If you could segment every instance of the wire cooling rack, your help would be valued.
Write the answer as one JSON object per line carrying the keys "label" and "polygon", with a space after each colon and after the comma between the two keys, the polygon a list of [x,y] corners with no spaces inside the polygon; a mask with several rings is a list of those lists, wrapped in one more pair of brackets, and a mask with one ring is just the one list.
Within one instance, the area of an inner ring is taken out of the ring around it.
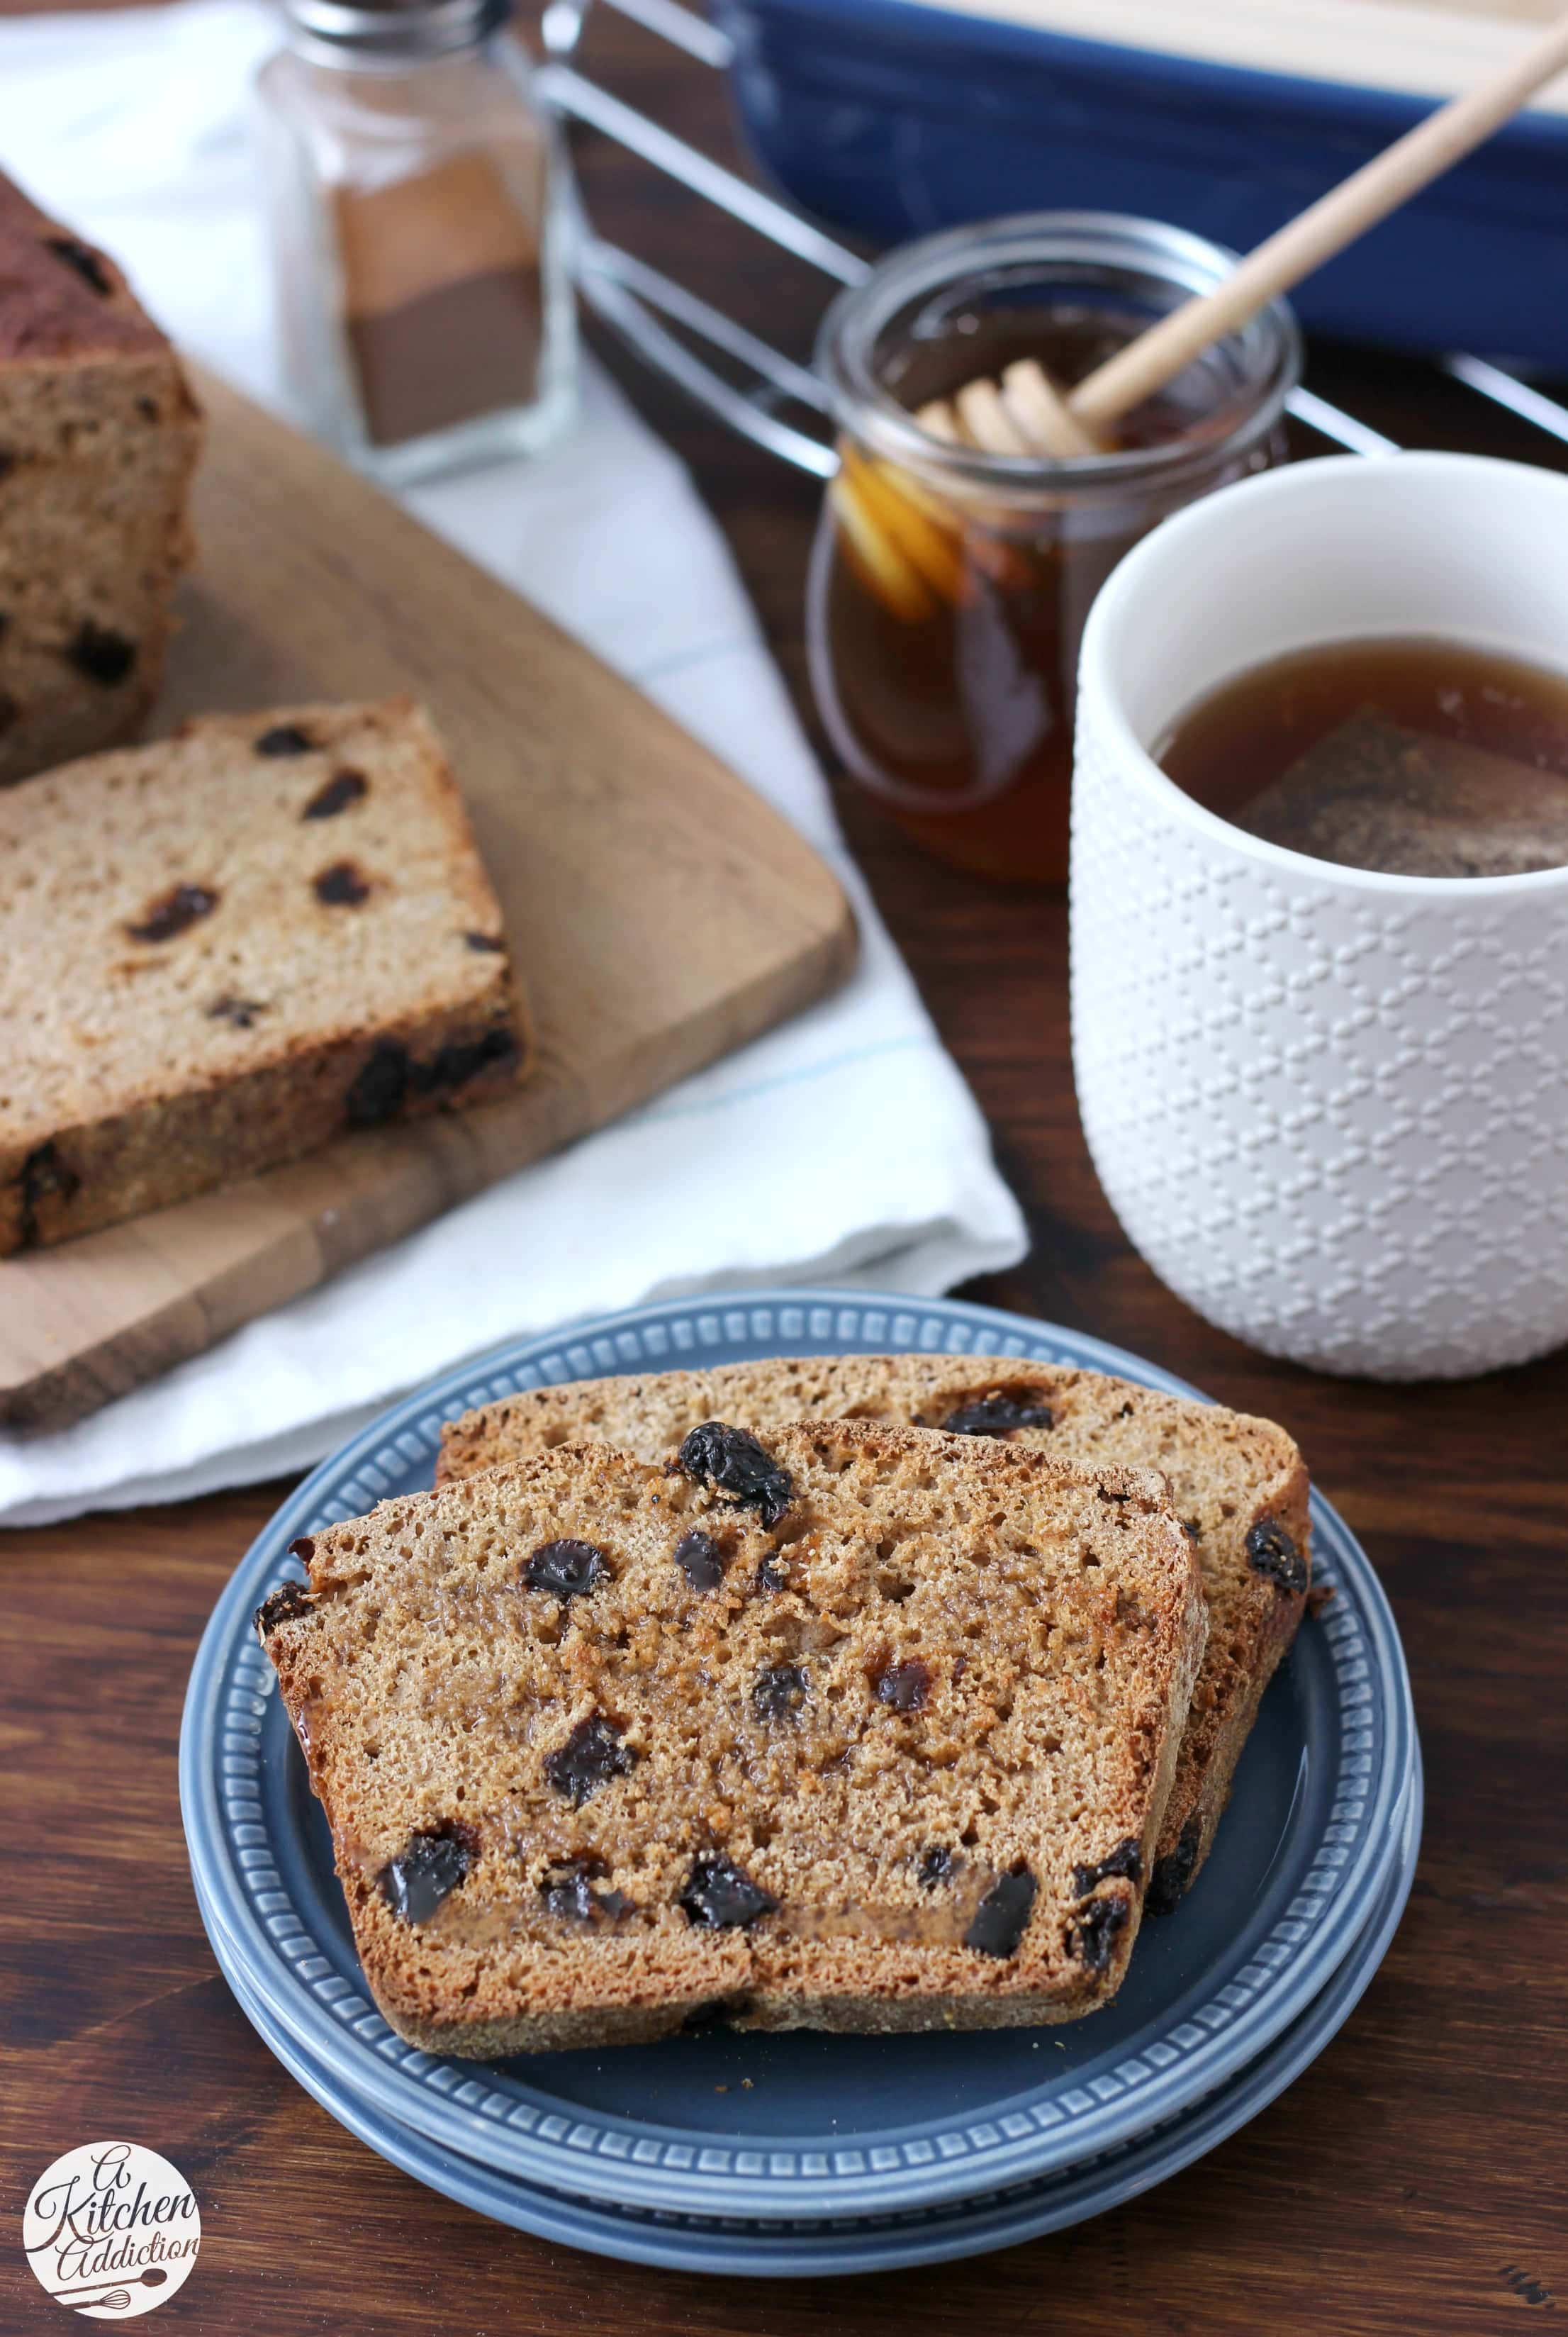
{"label": "wire cooling rack", "polygon": [[[696,294],[597,232],[575,193],[576,273],[583,299],[643,360],[734,430],[802,471],[826,480],[837,470],[838,456],[827,435],[830,399],[817,375]],[[732,44],[723,31],[677,0],[549,0],[541,25],[547,60],[540,76],[541,93],[561,119],[585,124],[841,286],[863,281],[872,264],[755,185],[716,161],[583,73],[576,61],[595,5],[635,21],[706,70],[724,73],[731,62]],[[1510,371],[1476,355],[1457,352],[1434,361],[1447,376],[1567,445],[1568,408]],[[1398,452],[1397,442],[1302,386],[1287,401],[1292,417],[1341,448],[1368,456]],[[716,369],[704,347],[728,360],[734,378]]]}

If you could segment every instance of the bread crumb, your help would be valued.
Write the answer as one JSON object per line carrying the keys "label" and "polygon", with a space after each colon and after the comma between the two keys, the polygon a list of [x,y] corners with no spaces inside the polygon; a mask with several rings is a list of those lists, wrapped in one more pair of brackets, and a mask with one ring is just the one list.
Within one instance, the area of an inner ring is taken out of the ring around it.
{"label": "bread crumb", "polygon": [[[1170,1862],[1195,1814],[1222,1805],[1244,1728],[1235,1725],[1242,1707],[1251,1710],[1296,1629],[1304,1601],[1254,1569],[1247,1544],[1253,1526],[1270,1521],[1305,1557],[1310,1541],[1307,1472],[1293,1441],[1271,1423],[1165,1395],[1110,1376],[1017,1358],[980,1354],[787,1357],[718,1367],[579,1382],[525,1393],[467,1414],[444,1429],[438,1484],[580,1438],[607,1443],[651,1463],[666,1462],[696,1424],[715,1420],[763,1435],[804,1419],[873,1418],[886,1425],[939,1429],[959,1420],[982,1445],[1009,1406],[1020,1423],[1005,1431],[1001,1449],[1019,1458],[1031,1450],[1088,1468],[1157,1468],[1169,1481],[1176,1511],[1199,1558],[1210,1621],[1208,1646],[1154,1858]],[[1201,1867],[1213,1827],[1206,1822],[1160,1885],[1176,1898]],[[803,1541],[794,1550],[795,1593],[817,1562]],[[970,1654],[953,1657],[950,1683],[969,1682]]]}

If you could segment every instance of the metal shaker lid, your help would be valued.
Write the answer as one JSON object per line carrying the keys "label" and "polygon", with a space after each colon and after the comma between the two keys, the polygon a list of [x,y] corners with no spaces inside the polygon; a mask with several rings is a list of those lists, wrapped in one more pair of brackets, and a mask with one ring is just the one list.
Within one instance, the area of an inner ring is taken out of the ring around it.
{"label": "metal shaker lid", "polygon": [[473,46],[512,16],[512,0],[284,0],[285,13],[292,28],[318,59],[348,64],[410,63],[440,56]]}

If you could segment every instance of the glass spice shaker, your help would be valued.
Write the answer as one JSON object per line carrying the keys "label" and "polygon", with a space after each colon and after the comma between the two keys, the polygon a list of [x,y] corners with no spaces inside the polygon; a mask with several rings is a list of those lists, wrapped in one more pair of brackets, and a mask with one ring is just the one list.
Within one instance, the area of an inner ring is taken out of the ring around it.
{"label": "glass spice shaker", "polygon": [[1167,513],[1231,481],[1286,458],[1282,407],[1300,373],[1300,340],[1290,310],[1277,300],[1124,420],[1105,453],[1072,461],[991,452],[930,434],[917,416],[965,385],[1031,356],[1069,386],[1171,307],[1222,281],[1234,256],[1177,228],[1105,213],[1028,214],[943,232],[898,249],[834,301],[823,324],[816,357],[838,420],[841,467],[826,495],[808,588],[808,645],[814,694],[831,739],[850,772],[917,842],[950,863],[1001,882],[1057,886],[1066,883],[1076,666],[1081,631],[1096,592],[1125,552]]}
{"label": "glass spice shaker", "polygon": [[575,328],[565,241],[569,216],[552,129],[535,99],[523,48],[505,28],[511,0],[284,0],[288,44],[264,65],[257,82],[258,140],[268,193],[285,383],[304,424],[347,459],[392,484],[543,445],[570,413],[575,364]]}

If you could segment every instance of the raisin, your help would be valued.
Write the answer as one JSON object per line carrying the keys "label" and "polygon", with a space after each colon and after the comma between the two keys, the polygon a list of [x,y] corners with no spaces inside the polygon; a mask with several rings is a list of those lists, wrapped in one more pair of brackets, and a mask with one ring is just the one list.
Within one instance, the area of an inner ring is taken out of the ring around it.
{"label": "raisin", "polygon": [[346,1117],[351,1127],[378,1125],[396,1116],[410,1098],[463,1083],[479,1071],[516,1058],[520,1047],[512,1031],[499,1027],[478,1040],[443,1047],[432,1063],[424,1067],[412,1060],[402,1042],[386,1039],[376,1042],[352,1084],[346,1100]]}
{"label": "raisin", "polygon": [[1019,1392],[997,1389],[968,1401],[948,1416],[941,1425],[948,1433],[1004,1437],[1020,1428],[1049,1429],[1054,1425],[1051,1411],[1040,1402],[1026,1400]]}
{"label": "raisin", "polygon": [[376,1126],[393,1118],[402,1109],[412,1082],[412,1069],[406,1049],[395,1041],[385,1040],[378,1041],[362,1065],[348,1090],[346,1108],[348,1125],[355,1127]]}
{"label": "raisin", "polygon": [[1136,1838],[1125,1838],[1097,1863],[1076,1865],[1072,1880],[1075,1896],[1085,1898],[1102,1882],[1114,1877],[1125,1878],[1135,1883],[1141,1879],[1143,1868],[1141,1847]]}
{"label": "raisin", "polygon": [[591,1921],[596,1903],[589,1884],[589,1862],[577,1861],[563,1870],[541,1881],[540,1889],[548,1912],[556,1918],[582,1921]]}
{"label": "raisin", "polygon": [[1248,1561],[1255,1572],[1274,1582],[1280,1589],[1289,1594],[1300,1594],[1308,1589],[1309,1574],[1307,1563],[1290,1534],[1277,1520],[1268,1515],[1255,1522],[1246,1536],[1245,1546]]}
{"label": "raisin", "polygon": [[315,1540],[311,1536],[298,1537],[288,1545],[290,1553],[307,1565],[313,1560],[315,1553]]}
{"label": "raisin", "polygon": [[296,726],[285,724],[272,727],[256,738],[253,743],[253,750],[261,757],[273,758],[292,757],[314,751],[314,742],[307,733]]}
{"label": "raisin", "polygon": [[112,281],[101,255],[77,239],[67,236],[51,236],[44,239],[47,249],[70,268],[100,297],[109,298],[112,291]]}
{"label": "raisin", "polygon": [[579,1808],[601,1785],[633,1769],[637,1756],[611,1725],[597,1713],[576,1726],[562,1745],[544,1758],[544,1775],[552,1791]]}
{"label": "raisin", "polygon": [[360,904],[370,895],[370,883],[352,861],[345,860],[331,865],[318,873],[313,881],[313,888],[316,897],[324,906],[352,906]]}
{"label": "raisin", "polygon": [[722,1581],[725,1567],[724,1556],[711,1537],[696,1530],[684,1534],[675,1546],[674,1560],[693,1589],[706,1593],[717,1588]]}
{"label": "raisin", "polygon": [[[8,449],[0,448],[0,481],[4,480],[16,466],[17,456]],[[9,621],[5,615],[0,615],[0,634]]]}
{"label": "raisin", "polygon": [[757,1590],[763,1595],[774,1595],[787,1589],[787,1575],[776,1554],[769,1552],[760,1562],[755,1578]]}
{"label": "raisin", "polygon": [[65,651],[70,661],[88,678],[107,688],[122,681],[131,673],[137,658],[136,644],[116,631],[84,620]]}
{"label": "raisin", "polygon": [[924,1707],[931,1684],[931,1677],[928,1667],[921,1658],[912,1657],[884,1669],[877,1680],[875,1692],[878,1701],[901,1713],[915,1712]]}
{"label": "raisin", "polygon": [[1069,1945],[1091,1972],[1105,1970],[1111,1961],[1115,1937],[1125,1925],[1131,1912],[1130,1902],[1120,1896],[1093,1899],[1078,1918],[1075,1927],[1069,1931]]}
{"label": "raisin", "polygon": [[755,1716],[763,1723],[794,1719],[809,1691],[809,1677],[799,1666],[784,1663],[763,1668],[756,1677],[752,1692],[752,1705]]}
{"label": "raisin", "polygon": [[955,1857],[951,1847],[937,1844],[930,1847],[922,1853],[917,1872],[917,1881],[922,1889],[934,1889],[950,1881],[955,1870]]}
{"label": "raisin", "polygon": [[451,1822],[437,1828],[415,1832],[404,1850],[382,1870],[376,1880],[383,1898],[394,1914],[414,1925],[428,1921],[447,1896],[463,1882],[472,1864],[476,1845],[472,1829]]}
{"label": "raisin", "polygon": [[681,2025],[682,2034],[699,2034],[733,2026],[737,2019],[752,2010],[755,1999],[749,1991],[738,1991],[726,1997],[712,1999],[700,2003],[686,2015]]}
{"label": "raisin", "polygon": [[[22,711],[17,700],[6,692],[0,691],[0,735],[4,735],[15,723]],[[0,634],[4,629],[4,620],[0,618]]]}
{"label": "raisin", "polygon": [[473,1040],[449,1042],[442,1047],[427,1067],[415,1067],[414,1077],[417,1085],[426,1092],[461,1085],[482,1071],[515,1061],[521,1050],[515,1032],[506,1026],[495,1027]]}
{"label": "raisin", "polygon": [[225,994],[213,1002],[206,1011],[208,1018],[226,1022],[239,1029],[248,1030],[253,1027],[256,1018],[267,1011],[266,1002],[239,998]]}
{"label": "raisin", "polygon": [[749,1432],[711,1420],[692,1430],[685,1439],[671,1469],[694,1480],[706,1479],[717,1490],[731,1495],[740,1505],[757,1509],[764,1526],[771,1528],[785,1515],[793,1497],[793,1484],[787,1473]]}
{"label": "raisin", "polygon": [[21,1201],[19,1235],[21,1247],[34,1247],[40,1238],[39,1210],[41,1203],[53,1197],[69,1202],[80,1188],[81,1178],[63,1160],[56,1143],[51,1139],[26,1154],[19,1178]]}
{"label": "raisin", "polygon": [[1146,1896],[1148,1911],[1157,1915],[1172,1912],[1189,1887],[1197,1864],[1203,1831],[1201,1815],[1193,1814],[1183,1825],[1175,1848],[1155,1862]]}
{"label": "raisin", "polygon": [[506,945],[503,936],[477,931],[467,931],[463,937],[469,950],[478,953],[499,953],[504,951]]}
{"label": "raisin", "polygon": [[677,1902],[693,1925],[701,1929],[746,1928],[777,1908],[778,1901],[723,1853],[712,1853],[697,1857]]}
{"label": "raisin", "polygon": [[294,1579],[287,1579],[273,1590],[256,1610],[253,1619],[258,1637],[264,1644],[269,1634],[281,1623],[294,1619],[311,1611],[312,1601],[305,1586]]}
{"label": "raisin", "polygon": [[588,1595],[611,1576],[604,1551],[585,1540],[564,1538],[551,1540],[536,1547],[523,1568],[523,1579],[528,1588],[551,1593],[563,1603],[576,1597]]}
{"label": "raisin", "polygon": [[302,820],[315,821],[335,816],[365,796],[369,790],[369,782],[361,771],[344,768],[333,774],[312,797],[301,815]]}
{"label": "raisin", "polygon": [[969,1949],[998,1959],[1010,1958],[1016,1951],[1027,1927],[1037,1890],[1036,1879],[1026,1865],[1020,1863],[995,1882],[982,1898],[961,1942]]}
{"label": "raisin", "polygon": [[633,1910],[631,1901],[618,1890],[595,1892],[589,1885],[607,1872],[603,1860],[596,1857],[579,1857],[547,1873],[538,1885],[548,1912],[559,1919],[581,1922],[614,1921]]}
{"label": "raisin", "polygon": [[215,909],[221,896],[216,889],[199,885],[180,883],[146,905],[140,922],[127,925],[127,932],[133,940],[151,944],[161,944],[179,936]]}

